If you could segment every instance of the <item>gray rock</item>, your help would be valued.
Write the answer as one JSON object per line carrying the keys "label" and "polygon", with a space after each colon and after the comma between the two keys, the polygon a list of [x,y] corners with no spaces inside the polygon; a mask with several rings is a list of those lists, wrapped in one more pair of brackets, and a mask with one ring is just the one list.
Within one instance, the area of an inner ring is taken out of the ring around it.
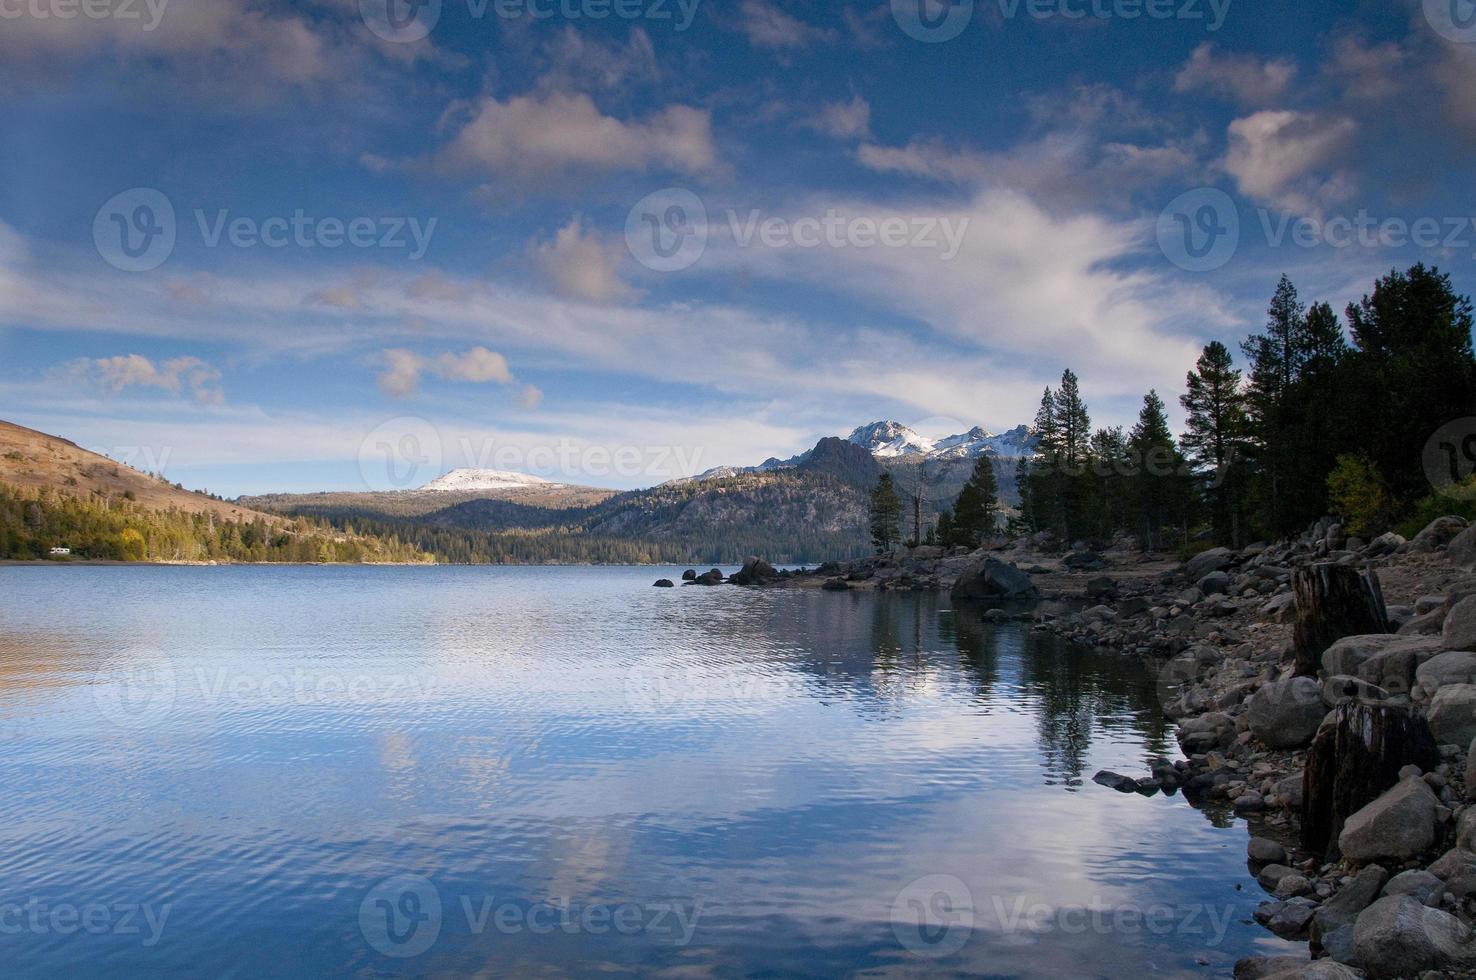
{"label": "gray rock", "polygon": [[1302,957],[1283,956],[1279,957],[1251,957],[1240,960],[1235,964],[1234,973],[1235,980],[1362,980],[1363,976],[1359,971],[1342,963],[1327,959],[1312,961]]}
{"label": "gray rock", "polygon": [[1273,597],[1260,608],[1259,617],[1262,621],[1280,624],[1290,624],[1295,621],[1296,613],[1296,606],[1295,593],[1287,592]]}
{"label": "gray rock", "polygon": [[1288,866],[1277,864],[1272,864],[1262,869],[1257,875],[1257,882],[1269,892],[1274,892],[1282,878],[1297,874],[1296,870]]}
{"label": "gray rock", "polygon": [[1083,611],[1081,615],[1084,620],[1091,622],[1102,622],[1115,621],[1117,618],[1117,612],[1109,606],[1105,605],[1098,605]]}
{"label": "gray rock", "polygon": [[1469,596],[1456,603],[1446,616],[1442,629],[1442,642],[1447,650],[1469,650],[1476,649],[1476,596]]}
{"label": "gray rock", "polygon": [[1444,883],[1436,876],[1425,870],[1412,869],[1401,873],[1393,877],[1384,888],[1383,896],[1398,895],[1407,895],[1430,907],[1439,907],[1441,898],[1445,891]]}
{"label": "gray rock", "polygon": [[1252,837],[1248,845],[1248,854],[1249,860],[1258,864],[1281,864],[1287,860],[1287,852],[1281,844],[1266,838]]}
{"label": "gray rock", "polygon": [[1354,950],[1357,960],[1372,980],[1417,976],[1423,972],[1471,963],[1476,959],[1470,929],[1453,916],[1440,910],[1429,908],[1409,896],[1397,895],[1379,899],[1360,915],[1355,928]]}
{"label": "gray rock", "polygon": [[1410,550],[1418,552],[1433,552],[1446,545],[1468,527],[1468,522],[1459,516],[1445,516],[1437,518],[1431,522],[1410,541]]}
{"label": "gray rock", "polygon": [[1442,687],[1434,694],[1427,711],[1427,722],[1438,744],[1469,746],[1476,734],[1476,684],[1451,684]]}
{"label": "gray rock", "polygon": [[1440,638],[1419,636],[1398,636],[1391,634],[1369,634],[1343,638],[1332,645],[1323,655],[1322,666],[1326,675],[1352,675],[1381,687],[1392,695],[1408,694],[1412,689],[1418,667],[1445,649]]}
{"label": "gray rock", "polygon": [[1028,574],[1011,565],[994,558],[986,558],[980,565],[966,572],[958,579],[951,592],[952,598],[968,600],[1015,599],[1035,598],[1038,594]]}
{"label": "gray rock", "polygon": [[1320,907],[1314,917],[1312,931],[1313,941],[1323,941],[1324,937],[1337,930],[1353,925],[1361,913],[1378,898],[1388,878],[1388,872],[1380,865],[1370,865],[1360,870],[1350,883],[1346,885]]}
{"label": "gray rock", "polygon": [[1303,747],[1311,741],[1327,712],[1318,683],[1311,678],[1301,677],[1266,683],[1248,700],[1245,715],[1251,732],[1266,746],[1276,749],[1293,749]]}
{"label": "gray rock", "polygon": [[1416,671],[1416,682],[1430,694],[1449,684],[1476,684],[1476,653],[1453,650],[1434,656],[1419,666]]}
{"label": "gray rock", "polygon": [[1443,882],[1470,876],[1476,873],[1476,855],[1458,846],[1448,851],[1428,867],[1428,871]]}
{"label": "gray rock", "polygon": [[1227,593],[1230,589],[1232,580],[1230,575],[1223,571],[1216,571],[1208,574],[1199,579],[1196,584],[1200,591],[1207,596]]}
{"label": "gray rock", "polygon": [[1138,788],[1137,779],[1107,770],[1101,770],[1093,778],[1094,783],[1125,793],[1136,792]]}
{"label": "gray rock", "polygon": [[1476,738],[1473,739],[1468,750],[1466,774],[1465,778],[1466,786],[1466,796],[1468,800],[1476,800]]}
{"label": "gray rock", "polygon": [[1476,567],[1476,527],[1469,527],[1457,535],[1449,542],[1446,552],[1447,559],[1457,566],[1469,568]]}
{"label": "gray rock", "polygon": [[1185,577],[1191,581],[1198,581],[1211,572],[1219,571],[1228,567],[1234,560],[1234,553],[1227,548],[1220,547],[1210,549],[1195,556],[1185,563],[1182,570]]}
{"label": "gray rock", "polygon": [[1317,961],[1321,963],[1330,962],[1348,972],[1340,976],[1362,979],[1364,975],[1347,964],[1354,962],[1356,955],[1354,949],[1355,925],[1350,922],[1321,937],[1320,943],[1322,949],[1327,955],[1327,960]]}
{"label": "gray rock", "polygon": [[655,581],[654,587],[665,588],[673,588],[674,584],[671,580],[662,578]]}
{"label": "gray rock", "polygon": [[1404,636],[1433,636],[1441,633],[1446,615],[1445,611],[1441,608],[1417,615],[1403,622],[1396,631],[1397,635]]}
{"label": "gray rock", "polygon": [[1419,597],[1414,604],[1415,611],[1419,616],[1430,612],[1444,609],[1446,605],[1446,596],[1437,594],[1433,594]]}
{"label": "gray rock", "polygon": [[1317,904],[1309,899],[1295,896],[1280,904],[1280,908],[1272,914],[1266,926],[1270,931],[1284,939],[1298,939],[1305,936],[1313,916],[1317,909]]}
{"label": "gray rock", "polygon": [[1417,777],[1408,777],[1348,818],[1337,842],[1344,857],[1358,864],[1381,861],[1401,863],[1421,855],[1435,844],[1437,798],[1424,781]]}
{"label": "gray rock", "polygon": [[1277,883],[1274,894],[1277,898],[1286,899],[1307,895],[1312,891],[1311,883],[1306,877],[1300,874],[1293,874],[1282,877]]}
{"label": "gray rock", "polygon": [[1392,531],[1380,535],[1368,544],[1363,550],[1366,557],[1379,557],[1394,553],[1407,543],[1405,538]]}
{"label": "gray rock", "polygon": [[1299,771],[1280,780],[1275,784],[1274,792],[1283,807],[1299,812],[1303,806],[1304,778],[1303,773]]}

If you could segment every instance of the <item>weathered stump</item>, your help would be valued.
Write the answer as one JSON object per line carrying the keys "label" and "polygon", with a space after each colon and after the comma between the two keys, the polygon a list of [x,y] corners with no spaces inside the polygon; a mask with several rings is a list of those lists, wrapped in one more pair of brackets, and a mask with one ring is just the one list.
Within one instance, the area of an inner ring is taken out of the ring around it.
{"label": "weathered stump", "polygon": [[1325,724],[1311,743],[1304,772],[1301,838],[1304,847],[1316,854],[1327,854],[1333,848],[1347,818],[1396,784],[1400,768],[1412,764],[1430,772],[1439,762],[1438,748],[1424,720],[1405,707],[1369,702],[1349,702],[1337,707],[1332,723]]}
{"label": "weathered stump", "polygon": [[1388,632],[1387,620],[1376,586],[1349,566],[1336,563],[1319,563],[1297,569],[1293,577],[1297,614],[1293,637],[1296,654],[1295,675],[1316,677],[1322,655],[1334,642],[1347,636]]}

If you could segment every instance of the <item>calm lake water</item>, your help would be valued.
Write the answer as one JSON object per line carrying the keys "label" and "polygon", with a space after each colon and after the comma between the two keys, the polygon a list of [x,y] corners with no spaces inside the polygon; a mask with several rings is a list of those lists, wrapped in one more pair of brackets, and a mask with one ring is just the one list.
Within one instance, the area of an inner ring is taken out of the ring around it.
{"label": "calm lake water", "polygon": [[678,568],[0,567],[0,973],[12,976],[482,976],[980,974],[1026,977],[1225,976],[1236,957],[1281,946],[1248,920],[1261,895],[1244,867],[1245,830],[1169,797],[1122,796],[1089,781],[1101,766],[1141,774],[1146,759],[1176,751],[1151,673],[949,607],[946,597],[649,587]]}

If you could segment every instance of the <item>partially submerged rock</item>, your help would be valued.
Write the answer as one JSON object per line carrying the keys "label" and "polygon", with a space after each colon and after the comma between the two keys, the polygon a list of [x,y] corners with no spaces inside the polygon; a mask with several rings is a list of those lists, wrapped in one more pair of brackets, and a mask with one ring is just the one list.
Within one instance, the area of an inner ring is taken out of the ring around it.
{"label": "partially submerged rock", "polygon": [[954,585],[951,594],[955,600],[1015,600],[1036,598],[1038,593],[1029,575],[1012,565],[991,557],[986,559],[978,566],[964,573]]}

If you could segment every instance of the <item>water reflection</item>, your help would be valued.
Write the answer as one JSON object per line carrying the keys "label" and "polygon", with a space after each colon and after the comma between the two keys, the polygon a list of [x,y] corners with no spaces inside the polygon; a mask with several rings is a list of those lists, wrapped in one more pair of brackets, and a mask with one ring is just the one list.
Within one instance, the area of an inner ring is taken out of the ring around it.
{"label": "water reflection", "polygon": [[[0,716],[27,720],[0,760],[0,902],[169,904],[164,939],[146,948],[133,936],[28,930],[4,938],[8,976],[106,971],[111,976],[348,974],[363,975],[698,973],[711,975],[978,972],[1007,976],[1198,975],[1267,942],[1253,925],[1241,836],[1220,834],[1180,799],[1124,797],[1081,781],[1099,766],[1132,770],[1172,747],[1150,675],[1129,661],[1082,651],[932,595],[649,588],[652,569],[0,569]],[[944,876],[968,894],[966,940],[939,958],[904,941],[907,888]],[[1177,931],[1063,929],[1060,911],[1087,901],[1130,912],[1160,905],[1234,913],[1219,936],[1178,923]],[[172,698],[142,726],[99,710],[99,695],[129,681],[141,637],[173,667]],[[435,940],[415,956],[397,957],[381,920],[408,894],[416,909],[441,908]],[[681,942],[654,921],[657,910],[701,908],[700,920]],[[585,922],[627,907],[641,928],[620,932]],[[543,932],[530,928],[552,909],[576,925]]]}

